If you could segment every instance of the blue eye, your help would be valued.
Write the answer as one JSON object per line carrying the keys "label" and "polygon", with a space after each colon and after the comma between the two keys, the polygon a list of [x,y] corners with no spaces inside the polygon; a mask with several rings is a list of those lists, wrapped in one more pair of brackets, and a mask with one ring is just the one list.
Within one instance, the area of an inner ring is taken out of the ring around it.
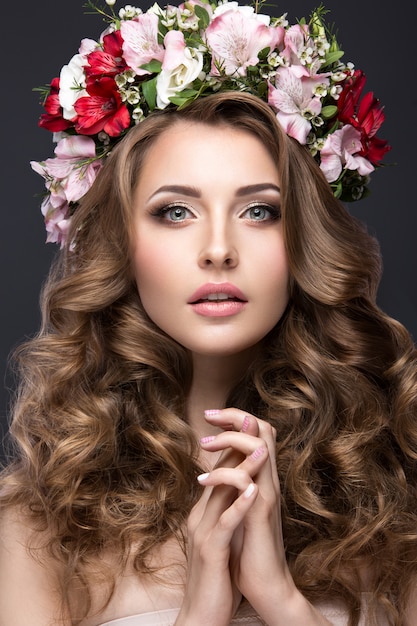
{"label": "blue eye", "polygon": [[268,216],[268,210],[264,207],[256,206],[258,207],[253,207],[248,211],[251,219],[258,220],[256,221],[261,220],[266,219],[264,218]]}
{"label": "blue eye", "polygon": [[177,206],[176,207],[170,208],[166,211],[165,216],[172,221],[181,221],[189,217],[189,211],[185,207]]}
{"label": "blue eye", "polygon": [[163,221],[174,223],[181,222],[194,217],[191,211],[186,207],[176,203],[170,205],[161,207],[154,211],[153,214],[154,216]]}
{"label": "blue eye", "polygon": [[257,203],[252,205],[247,208],[242,217],[245,217],[250,220],[259,222],[279,219],[281,217],[281,213],[279,207],[275,207],[270,205],[261,203]]}

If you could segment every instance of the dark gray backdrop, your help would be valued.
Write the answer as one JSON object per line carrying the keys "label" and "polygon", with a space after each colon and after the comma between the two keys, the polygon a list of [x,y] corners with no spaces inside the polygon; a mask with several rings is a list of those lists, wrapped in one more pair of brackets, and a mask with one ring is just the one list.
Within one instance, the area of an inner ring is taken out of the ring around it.
{"label": "dark gray backdrop", "polygon": [[[1,270],[0,409],[0,438],[7,428],[8,405],[13,381],[5,366],[12,348],[37,330],[39,323],[38,300],[39,290],[56,249],[53,244],[44,245],[45,233],[37,195],[43,192],[42,179],[31,171],[28,161],[45,159],[53,153],[52,134],[37,127],[37,119],[41,112],[37,95],[32,88],[49,82],[77,51],[80,39],[84,37],[97,38],[104,26],[99,16],[84,15],[83,0],[67,0],[63,2],[21,0],[3,7],[2,33],[1,159],[0,266]],[[352,205],[350,210],[366,222],[369,228],[380,239],[385,269],[379,293],[379,303],[385,311],[402,322],[417,340],[416,236],[417,226],[416,182],[417,178],[417,100],[415,70],[415,0],[400,0],[384,9],[373,0],[327,0],[326,7],[331,10],[329,20],[337,23],[339,40],[345,51],[345,60],[351,60],[368,75],[367,89],[374,91],[384,104],[387,118],[379,136],[389,139],[393,147],[385,160],[392,165],[374,173],[370,198]],[[271,13],[278,15],[286,11],[291,24],[319,4],[311,0],[287,0],[268,3]],[[145,8],[149,5],[141,1],[131,3]],[[125,4],[118,0],[116,8]]]}

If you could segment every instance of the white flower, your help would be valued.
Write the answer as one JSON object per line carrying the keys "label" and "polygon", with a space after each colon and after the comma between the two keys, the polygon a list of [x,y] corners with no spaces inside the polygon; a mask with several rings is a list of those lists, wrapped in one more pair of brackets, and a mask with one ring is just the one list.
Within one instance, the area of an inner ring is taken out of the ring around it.
{"label": "white flower", "polygon": [[132,19],[142,14],[142,10],[139,8],[135,7],[131,5],[126,5],[124,8],[120,9],[119,14],[120,19],[123,20],[127,20]]}
{"label": "white flower", "polygon": [[147,13],[151,13],[157,15],[158,17],[162,15],[165,15],[165,12],[157,2],[156,2],[145,12]]}
{"label": "white flower", "polygon": [[183,10],[178,10],[177,19],[178,27],[183,30],[197,31],[199,27],[199,19],[197,15],[193,12],[189,10],[185,9]]}
{"label": "white flower", "polygon": [[321,36],[315,40],[316,49],[320,57],[321,56],[325,56],[326,52],[330,49],[330,45],[325,36],[324,34],[323,36]]}
{"label": "white flower", "polygon": [[68,65],[64,65],[61,70],[60,77],[60,83],[59,102],[63,109],[63,117],[68,120],[72,119],[77,116],[74,105],[78,98],[86,95],[85,87],[86,85],[85,81],[84,66],[86,62],[85,58],[81,54],[73,56]]}
{"label": "white flower", "polygon": [[270,26],[270,16],[263,14],[255,13],[253,6],[240,6],[235,0],[230,2],[225,2],[222,4],[218,5],[213,14],[214,17],[217,17],[228,11],[232,10],[242,14],[247,17],[251,17],[255,19],[266,26]]}
{"label": "white flower", "polygon": [[342,71],[338,71],[331,74],[331,79],[335,82],[340,82],[344,81],[347,77],[347,75],[346,73]]}
{"label": "white flower", "polygon": [[201,73],[203,66],[203,56],[202,52],[196,49],[186,47],[184,36],[182,32],[176,31],[169,31],[165,36],[164,42],[165,48],[165,55],[160,74],[158,75],[156,87],[157,91],[157,104],[158,108],[163,109],[170,104],[170,98],[176,95],[191,84]]}
{"label": "white flower", "polygon": [[137,124],[143,120],[144,118],[145,120],[145,115],[143,109],[139,106],[137,106],[133,111],[132,116],[135,121],[135,124]]}
{"label": "white flower", "polygon": [[87,63],[87,55],[98,47],[95,41],[88,39],[83,39],[81,43],[79,54],[74,55],[68,64],[62,67],[60,75],[60,83],[59,100],[60,104],[63,109],[63,117],[68,120],[71,120],[77,116],[74,106],[75,102],[81,97],[87,95],[85,88],[86,84],[85,79],[84,67]]}
{"label": "white flower", "polygon": [[162,25],[169,29],[173,28],[177,23],[177,15],[179,10],[175,7],[168,6],[163,10],[156,4],[154,4],[150,11],[156,14],[160,19]]}
{"label": "white flower", "polygon": [[320,98],[324,98],[327,95],[328,91],[328,85],[325,83],[319,83],[314,87],[313,91],[314,95]]}

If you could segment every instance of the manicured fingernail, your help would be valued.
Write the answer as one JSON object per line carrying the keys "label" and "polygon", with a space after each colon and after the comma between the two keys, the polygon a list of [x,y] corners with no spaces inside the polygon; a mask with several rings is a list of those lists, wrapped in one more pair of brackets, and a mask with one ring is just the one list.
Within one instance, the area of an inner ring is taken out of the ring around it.
{"label": "manicured fingernail", "polygon": [[199,482],[203,482],[209,477],[209,473],[205,473],[198,476],[197,475],[197,479]]}
{"label": "manicured fingernail", "polygon": [[249,485],[243,493],[243,495],[245,498],[249,498],[253,493],[255,489],[255,487],[254,483],[250,483]]}
{"label": "manicured fingernail", "polygon": [[217,437],[213,436],[205,436],[207,437],[203,437],[200,441],[201,444],[206,444],[211,442]]}
{"label": "manicured fingernail", "polygon": [[265,448],[263,447],[259,447],[252,453],[250,457],[252,460],[256,460],[262,456],[265,452]]}
{"label": "manicured fingernail", "polygon": [[216,416],[220,414],[220,410],[216,409],[209,409],[211,410],[206,410],[204,411],[204,415],[207,417],[212,417]]}
{"label": "manicured fingernail", "polygon": [[248,416],[245,416],[242,424],[241,431],[242,432],[246,432],[249,426],[250,421]]}

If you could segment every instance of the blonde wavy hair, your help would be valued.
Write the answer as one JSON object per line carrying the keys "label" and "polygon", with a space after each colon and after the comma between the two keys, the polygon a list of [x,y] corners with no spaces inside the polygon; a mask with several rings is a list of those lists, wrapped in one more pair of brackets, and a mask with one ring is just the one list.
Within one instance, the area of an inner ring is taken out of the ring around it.
{"label": "blonde wavy hair", "polygon": [[192,373],[186,350],[154,325],[143,310],[130,267],[132,197],[148,148],[170,126],[184,120],[206,124],[235,126],[259,137],[276,162],[282,186],[282,219],[291,278],[289,306],[279,324],[265,339],[262,351],[230,396],[227,405],[239,407],[271,422],[277,430],[277,464],[281,483],[284,533],[288,561],[296,584],[311,601],[339,596],[349,607],[351,626],[358,623],[361,591],[360,568],[370,564],[374,605],[383,604],[394,625],[400,625],[412,582],[417,578],[417,363],[415,345],[406,330],[379,310],[375,302],[381,267],[378,244],[338,201],[308,151],[283,133],[267,104],[249,94],[225,93],[201,98],[181,111],[171,109],[154,114],[127,133],[110,157],[74,216],[69,247],[60,253],[42,294],[43,325],[38,335],[17,350],[20,380],[11,429],[15,455],[1,477],[0,502],[5,507],[21,507],[30,515],[35,528],[50,530],[49,552],[62,564],[62,590],[81,583],[85,591],[85,613],[89,610],[90,587],[95,583],[88,568],[92,558],[110,548],[127,559],[135,543],[135,569],[150,574],[149,558],[153,550],[174,535],[182,541],[185,521],[200,492],[195,477],[199,472],[196,441],[184,415]]}

